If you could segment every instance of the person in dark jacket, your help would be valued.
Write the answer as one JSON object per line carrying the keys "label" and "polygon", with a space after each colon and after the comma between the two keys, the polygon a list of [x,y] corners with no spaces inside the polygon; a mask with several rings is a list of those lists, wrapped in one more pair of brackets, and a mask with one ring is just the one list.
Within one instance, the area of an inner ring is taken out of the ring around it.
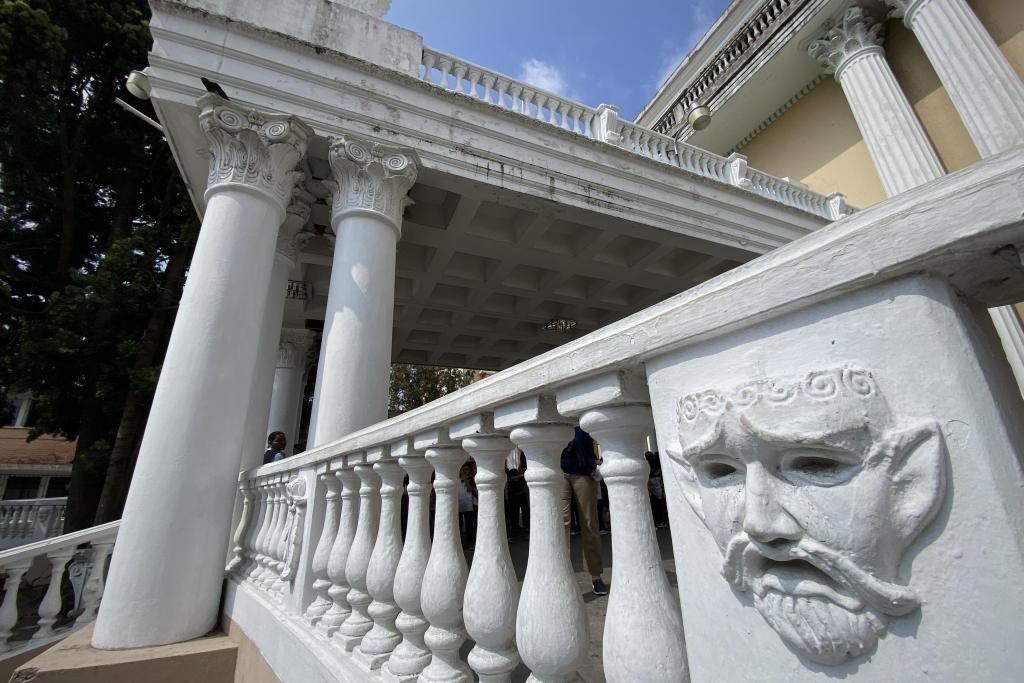
{"label": "person in dark jacket", "polygon": [[284,449],[286,448],[287,442],[285,433],[280,431],[274,431],[269,434],[267,441],[268,446],[264,454],[262,464],[266,464],[284,459],[287,455]]}
{"label": "person in dark jacket", "polygon": [[576,426],[573,439],[563,451],[561,457],[561,468],[564,474],[561,495],[563,515],[563,523],[568,537],[570,523],[572,500],[575,496],[580,525],[580,531],[585,567],[591,576],[594,593],[598,595],[608,595],[608,588],[601,576],[603,569],[601,554],[601,543],[598,522],[598,483],[594,477],[597,467],[597,459],[594,442],[590,435],[579,427]]}

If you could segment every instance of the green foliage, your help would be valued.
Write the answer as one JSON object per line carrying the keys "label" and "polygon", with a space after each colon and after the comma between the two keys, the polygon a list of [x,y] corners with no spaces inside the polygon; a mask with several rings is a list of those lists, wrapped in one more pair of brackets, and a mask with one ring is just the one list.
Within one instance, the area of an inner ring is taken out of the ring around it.
{"label": "green foliage", "polygon": [[394,363],[390,368],[390,377],[389,414],[401,413],[420,406],[470,384],[481,376],[481,372],[466,369]]}

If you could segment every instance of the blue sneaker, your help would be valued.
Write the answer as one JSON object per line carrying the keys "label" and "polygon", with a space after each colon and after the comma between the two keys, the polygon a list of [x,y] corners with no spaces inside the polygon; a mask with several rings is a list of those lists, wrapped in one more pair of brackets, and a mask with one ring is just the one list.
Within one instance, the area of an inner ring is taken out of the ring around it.
{"label": "blue sneaker", "polygon": [[602,596],[609,594],[609,589],[606,583],[599,577],[599,578],[593,580],[593,592],[595,595]]}

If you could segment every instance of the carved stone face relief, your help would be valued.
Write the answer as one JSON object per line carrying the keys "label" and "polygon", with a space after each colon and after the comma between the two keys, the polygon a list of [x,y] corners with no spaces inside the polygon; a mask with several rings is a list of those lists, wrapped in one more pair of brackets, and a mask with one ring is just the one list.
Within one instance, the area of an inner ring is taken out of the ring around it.
{"label": "carved stone face relief", "polygon": [[677,406],[678,444],[668,449],[686,499],[713,535],[723,554],[723,576],[736,590],[750,593],[757,610],[789,647],[818,664],[834,665],[872,650],[890,618],[918,610],[921,600],[910,587],[898,584],[897,577],[906,548],[934,518],[945,492],[945,453],[941,434],[935,421],[893,415],[869,372],[848,367],[814,372],[802,378],[758,380],[729,390],[708,390],[682,397]]}

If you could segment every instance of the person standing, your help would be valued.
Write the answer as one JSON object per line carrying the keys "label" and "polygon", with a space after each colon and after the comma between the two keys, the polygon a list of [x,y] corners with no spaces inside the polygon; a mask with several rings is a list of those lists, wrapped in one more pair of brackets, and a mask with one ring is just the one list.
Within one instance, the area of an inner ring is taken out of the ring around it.
{"label": "person standing", "polygon": [[268,446],[264,454],[262,464],[266,464],[284,459],[287,455],[285,452],[287,441],[285,433],[280,431],[274,431],[269,434],[267,441]]}
{"label": "person standing", "polygon": [[562,500],[563,522],[568,538],[572,503],[575,497],[580,527],[580,533],[585,567],[591,577],[594,595],[607,595],[609,590],[602,578],[603,567],[601,555],[601,543],[598,525],[598,483],[593,476],[597,469],[597,460],[594,441],[589,434],[577,426],[574,432],[574,438],[561,454],[561,468],[564,474],[561,495]]}
{"label": "person standing", "polygon": [[459,477],[459,489],[458,493],[459,507],[460,530],[462,538],[462,546],[464,550],[474,551],[477,525],[478,490],[475,484],[473,468],[475,463],[468,461],[460,468]]}

